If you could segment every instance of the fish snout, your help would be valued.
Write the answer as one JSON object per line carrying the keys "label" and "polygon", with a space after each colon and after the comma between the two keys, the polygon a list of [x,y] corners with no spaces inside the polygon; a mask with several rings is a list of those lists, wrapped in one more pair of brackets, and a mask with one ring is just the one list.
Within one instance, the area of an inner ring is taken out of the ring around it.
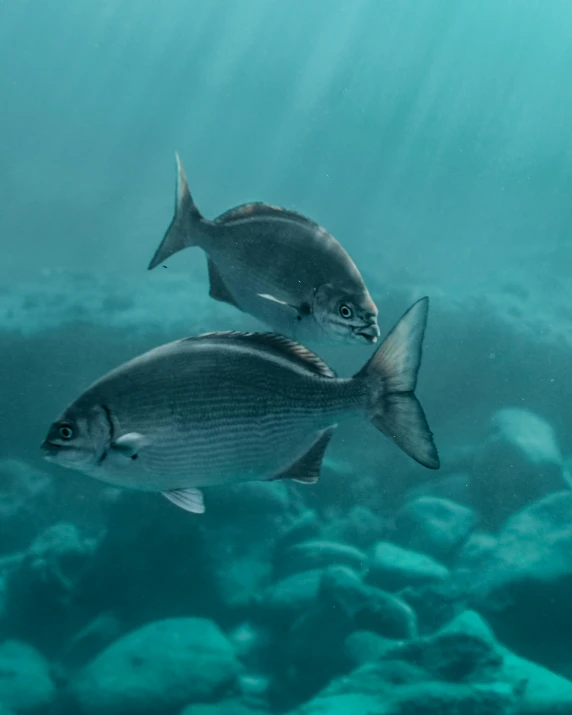
{"label": "fish snout", "polygon": [[371,322],[366,325],[361,327],[356,327],[354,332],[358,336],[364,339],[370,343],[376,343],[380,335],[380,331],[379,327],[376,322]]}
{"label": "fish snout", "polygon": [[44,458],[48,460],[53,459],[58,455],[60,451],[60,447],[58,445],[54,444],[47,440],[45,440],[41,443],[40,448],[44,453]]}

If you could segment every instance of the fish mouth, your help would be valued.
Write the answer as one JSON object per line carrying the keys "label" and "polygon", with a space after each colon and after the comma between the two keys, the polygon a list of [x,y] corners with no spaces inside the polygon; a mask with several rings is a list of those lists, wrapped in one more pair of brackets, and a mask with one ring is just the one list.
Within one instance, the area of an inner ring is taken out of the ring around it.
{"label": "fish mouth", "polygon": [[369,325],[354,328],[354,334],[359,337],[364,339],[371,344],[376,343],[380,335],[380,331],[378,326],[374,323],[367,324]]}
{"label": "fish mouth", "polygon": [[61,451],[61,447],[47,440],[45,440],[40,446],[40,448],[44,453],[43,457],[49,461],[53,461]]}

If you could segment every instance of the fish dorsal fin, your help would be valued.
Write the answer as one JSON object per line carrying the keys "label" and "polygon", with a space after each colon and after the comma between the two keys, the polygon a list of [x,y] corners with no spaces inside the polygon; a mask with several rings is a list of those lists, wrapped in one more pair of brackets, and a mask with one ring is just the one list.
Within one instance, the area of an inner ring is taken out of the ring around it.
{"label": "fish dorsal fin", "polygon": [[317,355],[299,343],[284,336],[273,333],[252,333],[236,331],[224,331],[204,334],[195,338],[187,338],[187,340],[219,340],[223,344],[229,342],[248,344],[259,348],[268,353],[282,357],[321,376],[332,378],[336,377],[335,372]]}
{"label": "fish dorsal fin", "polygon": [[305,454],[286,470],[275,477],[275,480],[287,479],[306,484],[315,484],[319,479],[323,458],[336,426],[335,425],[323,431],[319,437]]}
{"label": "fish dorsal fin", "polygon": [[244,204],[229,210],[215,219],[215,223],[222,224],[228,224],[241,220],[250,219],[271,218],[294,222],[298,224],[314,230],[322,230],[318,224],[304,216],[296,212],[260,202],[255,202]]}

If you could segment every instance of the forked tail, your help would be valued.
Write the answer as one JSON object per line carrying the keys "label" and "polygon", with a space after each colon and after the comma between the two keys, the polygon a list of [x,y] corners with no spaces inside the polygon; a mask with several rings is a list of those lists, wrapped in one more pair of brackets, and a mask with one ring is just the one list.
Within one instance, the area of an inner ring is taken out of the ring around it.
{"label": "forked tail", "polygon": [[199,244],[201,233],[209,222],[203,219],[194,202],[190,193],[184,170],[179,155],[176,153],[177,171],[177,181],[176,190],[175,213],[170,225],[162,241],[148,266],[148,270],[153,269],[173,254],[185,248]]}
{"label": "forked tail", "polygon": [[403,316],[365,366],[357,373],[356,378],[367,380],[370,390],[370,395],[367,414],[372,423],[387,436],[394,440],[401,449],[419,463],[431,469],[438,469],[440,465],[438,453],[422,407],[414,393],[422,354],[422,344],[427,321],[429,300],[425,297],[416,302]]}

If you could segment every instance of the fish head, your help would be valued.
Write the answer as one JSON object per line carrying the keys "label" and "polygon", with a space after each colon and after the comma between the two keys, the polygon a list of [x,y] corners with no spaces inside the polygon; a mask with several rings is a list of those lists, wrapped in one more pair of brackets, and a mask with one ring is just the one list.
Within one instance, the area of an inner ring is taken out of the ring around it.
{"label": "fish head", "polygon": [[312,311],[315,319],[322,329],[330,336],[345,342],[375,343],[380,335],[378,323],[378,310],[370,295],[365,287],[361,290],[350,290],[330,284],[325,284],[316,289]]}
{"label": "fish head", "polygon": [[103,407],[94,406],[87,410],[72,405],[52,424],[44,441],[41,445],[45,459],[61,466],[86,472],[103,461],[111,443],[112,424],[107,411]]}

